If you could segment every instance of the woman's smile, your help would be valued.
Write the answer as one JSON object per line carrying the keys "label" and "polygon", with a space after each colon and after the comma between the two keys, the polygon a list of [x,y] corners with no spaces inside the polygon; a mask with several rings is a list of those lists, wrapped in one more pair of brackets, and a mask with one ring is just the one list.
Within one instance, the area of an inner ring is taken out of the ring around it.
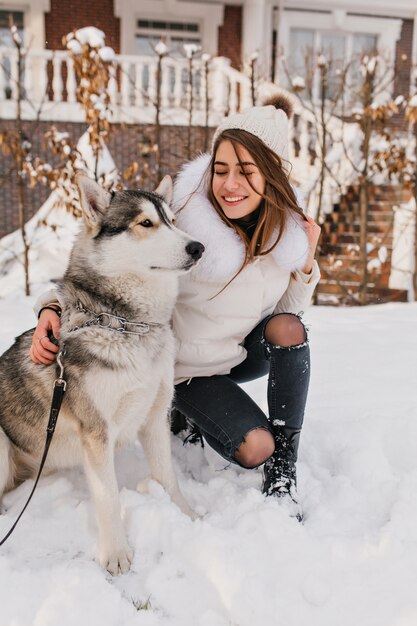
{"label": "woman's smile", "polygon": [[228,196],[223,196],[224,201],[229,204],[234,205],[246,199],[248,197],[246,196],[236,196],[232,197]]}

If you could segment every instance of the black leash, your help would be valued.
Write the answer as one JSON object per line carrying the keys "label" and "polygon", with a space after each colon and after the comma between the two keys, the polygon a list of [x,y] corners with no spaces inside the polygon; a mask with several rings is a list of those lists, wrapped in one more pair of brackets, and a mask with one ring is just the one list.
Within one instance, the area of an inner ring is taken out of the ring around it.
{"label": "black leash", "polygon": [[62,361],[64,354],[63,348],[59,353],[57,358],[57,362],[60,368],[59,376],[54,382],[53,393],[47,429],[46,442],[37,477],[32,490],[23,508],[12,527],[0,542],[0,546],[4,544],[14,530],[27,507],[34,493],[41,475],[47,456],[54,432],[58,417],[66,387],[66,382],[64,378],[64,367]]}

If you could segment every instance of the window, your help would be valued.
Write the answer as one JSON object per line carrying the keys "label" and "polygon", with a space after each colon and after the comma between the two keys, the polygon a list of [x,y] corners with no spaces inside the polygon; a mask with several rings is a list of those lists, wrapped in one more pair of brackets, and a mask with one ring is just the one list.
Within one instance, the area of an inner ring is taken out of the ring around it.
{"label": "window", "polygon": [[[358,66],[362,55],[372,53],[377,50],[386,61],[387,67],[393,64],[396,53],[396,43],[401,36],[402,19],[354,13],[339,9],[330,10],[310,10],[289,8],[285,7],[279,29],[280,49],[284,54],[291,77],[298,76],[309,79],[305,66],[305,56],[311,61],[321,52],[332,62],[329,72],[328,93],[334,96],[338,88],[338,71],[350,61],[350,70],[348,81],[355,86],[355,82],[359,80]],[[313,97],[319,97],[319,76],[315,76],[312,87]],[[281,64],[280,77],[284,84],[288,84],[288,79]],[[387,96],[392,87],[386,87]],[[380,66],[379,70],[382,74],[385,70]]]}
{"label": "window", "polygon": [[[156,43],[162,38],[170,48],[180,49],[184,41],[201,45],[204,51],[213,56],[217,54],[218,44],[218,30],[223,22],[224,8],[223,3],[191,0],[118,0],[113,3],[116,17],[120,18],[120,37],[121,55],[154,55],[149,43]],[[35,0],[45,2],[50,0]]]}
{"label": "window", "polygon": [[[0,10],[0,47],[14,48],[14,45],[10,31],[10,16],[18,29],[18,33],[23,41],[23,36],[24,16],[23,12]],[[12,94],[11,83],[11,68],[10,59],[6,56],[1,59],[1,62],[4,80],[4,94],[6,99],[10,99]]]}
{"label": "window", "polygon": [[199,24],[194,22],[181,22],[139,19],[137,22],[137,29],[135,41],[136,54],[148,56],[154,54],[154,46],[161,40],[168,46],[170,56],[176,58],[184,57],[183,45],[186,43],[192,43],[198,45],[202,43]]}
{"label": "window", "polygon": [[[307,83],[309,76],[309,67],[319,54],[323,54],[329,63],[329,68],[327,94],[329,98],[335,97],[338,90],[339,81],[338,76],[349,61],[351,65],[349,75],[351,84],[357,72],[359,63],[362,56],[374,52],[377,48],[377,35],[368,34],[342,33],[338,32],[293,28],[290,32],[290,53],[288,63],[289,70],[292,77],[296,75],[304,78]],[[318,77],[316,76],[314,85],[312,85],[313,94],[317,95],[318,83]]]}
{"label": "window", "polygon": [[12,18],[14,23],[17,27],[22,35],[23,31],[23,12],[0,10],[0,46],[9,46],[13,45],[10,34],[9,23],[10,15]]}
{"label": "window", "polygon": [[[202,40],[200,34],[200,27],[198,23],[194,22],[188,22],[165,21],[158,19],[137,19],[137,31],[135,40],[136,48],[136,54],[146,56],[155,56],[154,46],[161,40],[167,45],[170,59],[180,59],[185,60],[184,44],[195,44],[201,47]],[[171,65],[166,70],[169,76],[168,82],[169,98],[173,99],[175,86],[177,80],[176,75],[175,67]],[[141,87],[145,94],[148,90],[150,77],[148,67],[145,67],[141,78]],[[181,71],[181,91],[184,97],[187,91],[188,73],[188,69],[185,66]],[[198,95],[200,92],[200,76],[198,72],[194,77],[195,82],[194,89]]]}

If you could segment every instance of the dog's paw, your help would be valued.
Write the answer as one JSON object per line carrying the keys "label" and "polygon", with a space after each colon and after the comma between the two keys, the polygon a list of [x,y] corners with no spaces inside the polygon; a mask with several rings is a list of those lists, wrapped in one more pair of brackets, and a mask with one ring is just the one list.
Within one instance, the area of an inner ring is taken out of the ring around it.
{"label": "dog's paw", "polygon": [[201,517],[199,514],[189,507],[187,511],[184,511],[186,515],[187,515],[192,519],[190,520],[194,521],[201,518]]}
{"label": "dog's paw", "polygon": [[110,551],[102,551],[99,556],[99,562],[101,566],[114,576],[121,574],[126,574],[130,569],[133,558],[133,550],[127,545],[119,549]]}
{"label": "dog's paw", "polygon": [[137,484],[136,489],[139,493],[144,494],[148,494],[149,492],[149,484],[152,478],[148,477],[141,481]]}
{"label": "dog's paw", "polygon": [[177,493],[172,499],[182,512],[189,517],[194,521],[200,517],[189,505],[183,496],[179,493]]}

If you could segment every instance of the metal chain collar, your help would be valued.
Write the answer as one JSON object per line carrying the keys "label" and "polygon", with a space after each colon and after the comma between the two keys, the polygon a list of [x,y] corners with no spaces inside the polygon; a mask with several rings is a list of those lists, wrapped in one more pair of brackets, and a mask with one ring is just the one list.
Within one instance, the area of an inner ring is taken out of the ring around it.
{"label": "metal chain collar", "polygon": [[76,305],[77,311],[88,314],[93,316],[93,318],[77,326],[71,327],[68,331],[72,332],[84,328],[95,326],[120,333],[134,335],[144,335],[148,333],[153,326],[161,326],[161,323],[147,322],[132,322],[123,317],[115,315],[105,312],[97,313],[86,308],[79,300]]}

